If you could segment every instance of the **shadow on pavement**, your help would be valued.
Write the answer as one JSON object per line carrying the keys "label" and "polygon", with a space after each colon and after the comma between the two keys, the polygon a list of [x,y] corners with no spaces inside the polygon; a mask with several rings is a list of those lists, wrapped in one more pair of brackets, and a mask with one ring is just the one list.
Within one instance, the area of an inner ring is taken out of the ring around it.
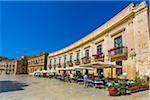
{"label": "shadow on pavement", "polygon": [[25,83],[21,83],[16,81],[0,81],[0,93],[5,92],[11,92],[15,91],[24,90],[23,87],[29,86],[29,85]]}

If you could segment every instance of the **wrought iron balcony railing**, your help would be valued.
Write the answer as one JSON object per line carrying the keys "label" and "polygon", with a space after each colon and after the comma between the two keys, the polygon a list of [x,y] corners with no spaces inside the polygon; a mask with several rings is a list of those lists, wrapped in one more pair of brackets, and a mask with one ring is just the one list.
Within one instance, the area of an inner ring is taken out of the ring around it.
{"label": "wrought iron balcony railing", "polygon": [[91,62],[90,59],[90,57],[83,57],[82,60],[83,63],[86,64]]}
{"label": "wrought iron balcony railing", "polygon": [[80,61],[81,60],[78,59],[74,60],[75,65],[80,65]]}
{"label": "wrought iron balcony railing", "polygon": [[94,61],[97,61],[95,62],[100,61],[104,62],[104,54],[102,53],[98,54],[93,55],[94,59]]}
{"label": "wrought iron balcony railing", "polygon": [[59,67],[61,67],[61,64],[59,63],[56,65]]}
{"label": "wrought iron balcony railing", "polygon": [[67,61],[68,66],[73,66],[73,62],[71,61]]}
{"label": "wrought iron balcony railing", "polygon": [[117,47],[109,50],[108,53],[110,59],[111,57],[111,61],[117,61],[126,60],[127,58],[128,48],[123,46],[119,47]]}

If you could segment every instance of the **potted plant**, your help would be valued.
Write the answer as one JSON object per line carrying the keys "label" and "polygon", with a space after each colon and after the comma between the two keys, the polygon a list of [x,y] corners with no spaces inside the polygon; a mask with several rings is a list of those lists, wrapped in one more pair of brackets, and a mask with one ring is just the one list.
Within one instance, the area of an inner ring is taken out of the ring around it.
{"label": "potted plant", "polygon": [[137,77],[133,83],[129,85],[128,90],[132,93],[140,91],[147,90],[145,89],[150,87],[149,86],[145,80],[139,77]]}
{"label": "potted plant", "polygon": [[137,87],[135,82],[134,81],[130,81],[133,82],[129,84],[128,87],[128,92],[129,90],[132,94],[133,93],[137,91]]}
{"label": "potted plant", "polygon": [[108,87],[109,95],[112,96],[117,96],[118,95],[118,91],[117,86],[115,82],[116,81],[112,81],[110,86]]}
{"label": "potted plant", "polygon": [[126,89],[127,83],[124,79],[123,81],[121,81],[119,89],[119,93],[122,95],[125,95],[126,93]]}
{"label": "potted plant", "polygon": [[144,78],[140,80],[142,81],[141,85],[142,83],[141,88],[142,86],[141,90],[145,90],[149,89],[149,83],[150,82],[146,81],[146,79],[145,80]]}

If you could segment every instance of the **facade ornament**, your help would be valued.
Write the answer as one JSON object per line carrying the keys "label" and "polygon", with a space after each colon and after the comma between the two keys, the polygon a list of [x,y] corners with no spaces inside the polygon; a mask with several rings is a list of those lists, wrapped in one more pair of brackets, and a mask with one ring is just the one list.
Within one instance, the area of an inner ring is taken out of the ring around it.
{"label": "facade ornament", "polygon": [[131,48],[130,57],[133,59],[136,55],[135,50]]}

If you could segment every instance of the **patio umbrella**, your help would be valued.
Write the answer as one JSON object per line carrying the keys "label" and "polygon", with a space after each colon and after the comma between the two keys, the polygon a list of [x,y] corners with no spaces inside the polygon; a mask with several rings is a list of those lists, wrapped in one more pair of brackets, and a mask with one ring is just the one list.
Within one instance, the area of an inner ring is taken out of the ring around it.
{"label": "patio umbrella", "polygon": [[94,70],[94,68],[90,67],[83,66],[85,67],[81,66],[77,66],[76,65],[75,70],[86,70],[84,69],[90,70]]}
{"label": "patio umbrella", "polygon": [[[113,76],[113,68],[121,68],[123,67],[115,64],[114,64],[106,62],[102,62],[98,61],[100,62],[93,62],[89,64],[88,64],[89,67],[96,68],[101,68],[102,69],[107,68],[111,68],[111,79]],[[87,65],[83,65],[83,66],[87,66]]]}
{"label": "patio umbrella", "polygon": [[91,65],[99,65],[99,68],[121,68],[123,67],[115,64],[114,64],[106,62],[92,62]]}
{"label": "patio umbrella", "polygon": [[121,66],[107,62],[94,62],[91,64],[96,65],[96,64],[99,65],[98,68],[103,68],[101,69],[107,68],[111,68],[111,78],[113,78],[113,68],[122,68],[122,66]]}

